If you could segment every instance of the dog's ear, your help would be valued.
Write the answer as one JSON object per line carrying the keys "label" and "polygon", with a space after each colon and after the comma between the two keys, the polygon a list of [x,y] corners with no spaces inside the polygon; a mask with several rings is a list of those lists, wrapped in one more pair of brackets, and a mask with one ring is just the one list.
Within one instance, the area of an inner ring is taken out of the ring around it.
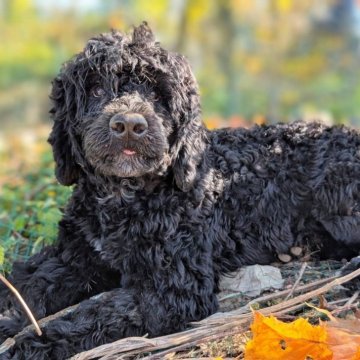
{"label": "dog's ear", "polygon": [[155,37],[151,29],[145,21],[139,26],[134,28],[133,32],[132,41],[134,43],[141,44],[154,43],[155,41]]}
{"label": "dog's ear", "polygon": [[176,141],[175,146],[178,150],[173,165],[174,178],[177,185],[182,191],[189,191],[193,184],[197,174],[197,167],[201,160],[205,145],[204,128],[195,121],[180,128],[178,135],[179,139]]}
{"label": "dog's ear", "polygon": [[171,146],[170,155],[173,160],[173,170],[175,182],[180,189],[184,191],[189,191],[196,177],[197,171],[197,167],[202,158],[206,144],[206,130],[201,120],[201,112],[198,88],[195,78],[185,57],[176,54],[171,62],[173,67],[169,68],[173,75],[172,82],[168,83],[169,88],[168,90],[171,95],[169,101],[170,113],[174,116],[176,130],[173,136],[174,142]]}
{"label": "dog's ear", "polygon": [[64,85],[60,75],[52,82],[52,89],[50,97],[53,103],[53,107],[50,111],[54,121],[53,127],[48,140],[52,147],[54,159],[56,164],[55,173],[58,180],[61,184],[69,186],[77,182],[79,177],[80,168],[75,159],[74,154],[74,149],[72,144],[74,139],[70,125],[70,118],[74,108],[75,108],[75,94],[70,91],[65,92]]}

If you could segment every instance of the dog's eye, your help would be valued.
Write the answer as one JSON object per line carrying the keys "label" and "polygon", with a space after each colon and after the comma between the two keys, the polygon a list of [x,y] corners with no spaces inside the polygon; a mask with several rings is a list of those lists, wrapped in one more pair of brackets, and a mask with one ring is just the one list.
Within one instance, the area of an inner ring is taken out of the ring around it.
{"label": "dog's eye", "polygon": [[91,91],[91,95],[94,97],[100,97],[104,96],[106,92],[105,91],[102,87],[98,86],[94,86],[96,87],[93,87]]}

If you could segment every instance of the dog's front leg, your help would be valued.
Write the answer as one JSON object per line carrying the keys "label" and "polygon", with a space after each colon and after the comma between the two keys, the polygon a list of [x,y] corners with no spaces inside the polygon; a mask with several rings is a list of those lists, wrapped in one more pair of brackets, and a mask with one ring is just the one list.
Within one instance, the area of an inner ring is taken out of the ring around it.
{"label": "dog's front leg", "polygon": [[133,292],[128,290],[118,289],[109,292],[100,297],[84,301],[73,311],[46,324],[42,329],[43,335],[40,337],[33,332],[29,332],[16,338],[16,344],[9,350],[6,353],[0,354],[0,359],[7,359],[26,360],[30,359],[45,360],[43,359],[60,360],[65,359],[77,353],[105,343],[113,341],[126,336],[143,335],[144,331],[143,319],[139,309],[139,305],[136,301]]}
{"label": "dog's front leg", "polygon": [[184,329],[188,322],[202,318],[214,311],[216,304],[215,295],[208,294],[202,298],[197,298],[195,292],[190,293],[188,289],[176,289],[159,294],[153,287],[144,285],[139,288],[133,288],[129,289],[121,288],[92,299],[82,302],[74,311],[48,323],[43,329],[43,334],[41,338],[32,332],[17,337],[15,345],[5,353],[0,355],[0,359],[14,359],[19,360],[32,359],[43,360],[47,359],[56,360],[65,359],[75,354],[118,339],[131,336],[142,336],[147,334],[151,337],[166,334]]}
{"label": "dog's front leg", "polygon": [[[57,247],[47,247],[40,253],[35,255],[26,262],[14,264],[13,270],[9,277],[10,281],[21,294],[35,317],[39,319],[47,316],[96,294],[116,287],[120,282],[120,276],[107,268],[87,249],[84,243],[80,250],[71,252]],[[7,338],[13,336],[29,323],[28,318],[15,297],[1,284],[0,291],[0,336],[0,344]]]}

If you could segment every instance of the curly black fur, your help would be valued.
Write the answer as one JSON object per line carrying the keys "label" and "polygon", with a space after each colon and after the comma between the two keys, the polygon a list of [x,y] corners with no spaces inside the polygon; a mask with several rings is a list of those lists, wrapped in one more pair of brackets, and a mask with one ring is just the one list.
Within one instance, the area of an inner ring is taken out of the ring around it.
{"label": "curly black fur", "polygon": [[[45,329],[42,338],[30,333],[17,337],[15,345],[0,359],[65,359],[73,354],[123,337],[141,335],[157,336],[185,329],[189,322],[201,319],[215,312],[218,307],[216,295],[220,275],[250,264],[267,264],[296,244],[308,246],[321,257],[349,258],[358,254],[360,242],[360,137],[358,132],[345,127],[329,127],[316,123],[300,123],[209,131],[202,125],[197,85],[185,57],[164,50],[154,39],[150,29],[144,23],[130,35],[114,32],[90,39],[83,51],[65,65],[53,83],[52,93],[54,126],[49,140],[53,148],[58,181],[65,185],[75,184],[74,191],[60,224],[58,243],[23,263],[15,264],[10,279],[23,295],[37,317],[41,318],[73,304],[81,302],[77,310],[51,322]],[[0,291],[0,341],[15,334],[27,323],[13,297],[2,287]],[[108,126],[112,118],[129,114],[144,117],[148,127],[145,135],[138,139],[131,134],[122,139]],[[85,300],[105,290],[111,290],[105,297]]]}

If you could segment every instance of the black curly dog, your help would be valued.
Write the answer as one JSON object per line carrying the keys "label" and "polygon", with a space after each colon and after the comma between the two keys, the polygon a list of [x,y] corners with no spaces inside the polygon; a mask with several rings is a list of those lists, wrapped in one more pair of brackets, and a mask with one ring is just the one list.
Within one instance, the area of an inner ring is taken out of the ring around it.
{"label": "black curly dog", "polygon": [[[197,85],[185,57],[160,48],[147,25],[143,23],[130,35],[114,32],[90,39],[83,51],[64,65],[52,88],[54,126],[49,141],[53,148],[57,179],[64,185],[76,184],[59,226],[59,237],[56,245],[45,249],[25,263],[15,263],[10,279],[22,294],[38,319],[80,302],[78,309],[49,323],[41,337],[31,332],[20,335],[11,349],[1,355],[1,359],[65,359],[78,352],[125,337],[148,334],[153,337],[185,329],[188,323],[208,316],[218,310],[217,296],[219,276],[250,264],[267,264],[296,245],[307,247],[321,258],[350,258],[357,255],[360,247],[360,137],[358,132],[345,127],[329,127],[319,124],[295,123],[239,129],[207,130],[202,123]],[[0,292],[0,342],[14,335],[26,325],[28,321],[13,298],[2,285]],[[105,297],[89,299],[93,295],[110,290]]]}

